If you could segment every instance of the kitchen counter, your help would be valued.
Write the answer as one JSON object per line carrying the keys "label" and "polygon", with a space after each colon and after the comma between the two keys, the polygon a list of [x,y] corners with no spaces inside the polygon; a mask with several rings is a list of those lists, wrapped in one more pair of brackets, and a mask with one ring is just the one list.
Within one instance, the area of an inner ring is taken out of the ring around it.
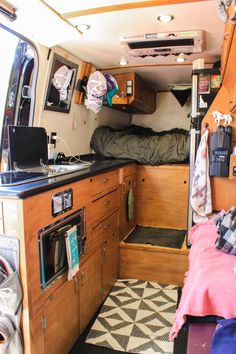
{"label": "kitchen counter", "polygon": [[72,172],[65,175],[53,176],[45,179],[19,185],[5,186],[4,185],[0,186],[0,196],[23,199],[30,196],[70,183],[94,176],[101,173],[132,163],[133,161],[126,159],[116,159],[103,157],[99,155],[93,154],[89,154],[87,155],[81,155],[82,160],[91,162],[92,166],[86,169]]}

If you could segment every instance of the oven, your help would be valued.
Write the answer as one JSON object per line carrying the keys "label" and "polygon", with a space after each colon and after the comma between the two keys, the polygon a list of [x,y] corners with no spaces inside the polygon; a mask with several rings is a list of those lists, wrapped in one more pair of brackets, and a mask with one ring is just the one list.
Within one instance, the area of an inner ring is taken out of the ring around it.
{"label": "oven", "polygon": [[41,288],[44,289],[54,280],[61,274],[68,269],[66,246],[65,238],[67,237],[67,231],[76,225],[79,253],[79,257],[85,256],[86,250],[86,231],[85,212],[85,208],[81,208],[81,209],[75,212],[44,228],[38,232],[39,252],[41,280]]}

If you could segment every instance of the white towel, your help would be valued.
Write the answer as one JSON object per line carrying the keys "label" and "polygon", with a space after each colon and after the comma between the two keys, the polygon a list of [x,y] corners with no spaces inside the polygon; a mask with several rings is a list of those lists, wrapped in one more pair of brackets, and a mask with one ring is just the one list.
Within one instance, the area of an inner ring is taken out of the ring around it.
{"label": "white towel", "polygon": [[193,216],[193,221],[196,223],[201,222],[206,220],[208,215],[212,213],[212,205],[211,188],[209,174],[209,167],[208,144],[207,145],[209,131],[206,129],[202,136],[197,152],[194,171],[190,201],[193,211],[194,211]]}

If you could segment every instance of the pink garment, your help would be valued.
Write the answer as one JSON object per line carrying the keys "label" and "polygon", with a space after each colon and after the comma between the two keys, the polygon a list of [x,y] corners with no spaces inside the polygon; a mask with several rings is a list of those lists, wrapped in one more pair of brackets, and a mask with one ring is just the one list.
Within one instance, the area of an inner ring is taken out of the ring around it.
{"label": "pink garment", "polygon": [[192,245],[189,256],[189,269],[186,275],[180,303],[176,312],[175,319],[170,335],[170,340],[174,340],[182,326],[186,320],[186,315],[197,316],[215,315],[227,318],[236,317],[236,306],[235,302],[236,286],[236,277],[233,270],[236,261],[236,257],[231,255],[226,254],[220,251],[215,248],[215,241],[218,235],[216,229],[213,219],[207,221],[196,225],[191,229],[189,238]]}

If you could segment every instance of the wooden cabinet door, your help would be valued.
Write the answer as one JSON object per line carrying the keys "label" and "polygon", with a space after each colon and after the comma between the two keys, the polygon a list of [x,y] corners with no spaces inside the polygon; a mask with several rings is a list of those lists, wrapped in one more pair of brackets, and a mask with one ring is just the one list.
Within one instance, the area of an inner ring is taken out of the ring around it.
{"label": "wooden cabinet door", "polygon": [[103,293],[103,299],[105,299],[109,293],[116,281],[118,276],[118,264],[119,254],[118,239],[118,235],[117,233],[113,233],[111,237],[105,242],[102,248],[103,253],[102,262],[102,271]]}
{"label": "wooden cabinet door", "polygon": [[102,301],[102,279],[101,256],[102,258],[101,251],[101,247],[81,266],[80,273],[80,330],[82,334],[82,332],[100,305]]}
{"label": "wooden cabinet door", "polygon": [[[136,223],[136,193],[137,189],[136,184],[136,173],[133,173],[133,174],[126,176],[123,177],[123,183],[121,188],[120,209],[120,240],[121,240],[135,227]],[[128,202],[129,194],[132,189],[134,207],[134,211],[133,218],[129,220],[128,206]]]}
{"label": "wooden cabinet door", "polygon": [[170,228],[182,230],[186,230],[187,226],[188,187],[189,169],[189,165],[180,164],[178,165],[172,165],[150,166],[138,165],[137,192],[137,224],[143,226],[150,226],[164,228]]}
{"label": "wooden cabinet door", "polygon": [[79,336],[79,300],[78,287],[73,279],[72,281],[67,281],[54,292],[47,300],[44,306],[44,315],[45,337],[45,354],[67,354],[73,344]]}
{"label": "wooden cabinet door", "polygon": [[221,54],[221,72],[222,80],[224,80],[225,71],[227,64],[228,57],[231,46],[232,39],[234,34],[235,27],[233,23],[230,19],[235,9],[231,8],[229,10],[229,18],[227,21],[225,25],[225,29],[223,41],[223,46]]}

